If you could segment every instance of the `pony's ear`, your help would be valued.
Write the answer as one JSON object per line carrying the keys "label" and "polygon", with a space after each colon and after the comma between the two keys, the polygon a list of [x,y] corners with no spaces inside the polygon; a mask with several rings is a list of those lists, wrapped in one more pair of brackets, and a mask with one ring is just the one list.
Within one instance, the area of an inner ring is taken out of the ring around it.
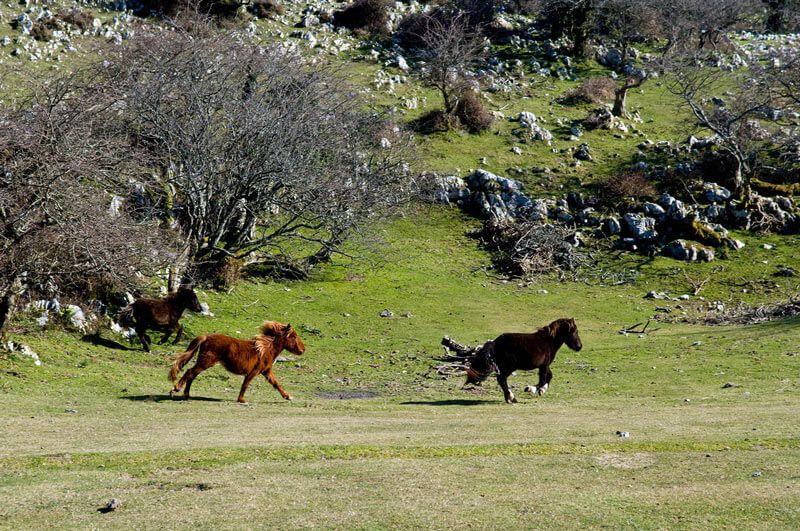
{"label": "pony's ear", "polygon": [[291,333],[292,328],[291,324],[289,324],[287,323],[284,328],[284,331],[287,335],[290,331]]}

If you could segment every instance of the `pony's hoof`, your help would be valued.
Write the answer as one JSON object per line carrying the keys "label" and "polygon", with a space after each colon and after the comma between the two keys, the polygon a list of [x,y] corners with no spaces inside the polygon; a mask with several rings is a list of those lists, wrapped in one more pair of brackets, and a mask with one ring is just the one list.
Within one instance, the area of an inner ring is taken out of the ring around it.
{"label": "pony's hoof", "polygon": [[548,384],[546,384],[541,387],[537,388],[537,394],[540,396],[544,395],[547,391],[548,387]]}
{"label": "pony's hoof", "polygon": [[518,402],[517,401],[516,397],[512,394],[511,396],[506,399],[506,402],[510,404],[514,404]]}
{"label": "pony's hoof", "polygon": [[536,395],[538,390],[537,387],[529,385],[524,388],[524,392],[529,393],[535,396]]}
{"label": "pony's hoof", "polygon": [[290,395],[288,395],[283,398],[288,401],[292,401],[293,399],[294,398]]}

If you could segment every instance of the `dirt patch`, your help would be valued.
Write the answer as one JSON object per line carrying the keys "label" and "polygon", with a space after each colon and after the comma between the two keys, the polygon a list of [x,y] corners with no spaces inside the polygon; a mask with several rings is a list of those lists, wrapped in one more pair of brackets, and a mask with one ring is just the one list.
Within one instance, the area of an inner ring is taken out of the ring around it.
{"label": "dirt patch", "polygon": [[317,393],[317,396],[321,398],[336,400],[363,399],[366,399],[378,397],[379,393],[368,391],[336,391],[334,392],[323,392]]}
{"label": "dirt patch", "polygon": [[622,469],[634,469],[645,468],[654,464],[656,460],[654,456],[650,454],[645,453],[625,454],[610,453],[597,456],[596,459],[601,466]]}

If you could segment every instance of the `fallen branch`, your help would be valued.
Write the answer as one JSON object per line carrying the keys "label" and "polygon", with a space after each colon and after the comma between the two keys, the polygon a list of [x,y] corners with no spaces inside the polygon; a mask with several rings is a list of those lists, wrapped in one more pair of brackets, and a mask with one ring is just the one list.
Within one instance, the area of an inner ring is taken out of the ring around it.
{"label": "fallen branch", "polygon": [[483,349],[486,343],[474,346],[464,345],[453,340],[447,336],[444,336],[441,342],[444,353],[437,361],[445,362],[433,365],[425,376],[430,378],[433,372],[439,377],[445,379],[454,376],[463,376],[465,373],[473,357]]}
{"label": "fallen branch", "polygon": [[[645,334],[647,329],[649,325],[652,321],[652,319],[648,319],[646,323],[637,323],[631,326],[619,330],[619,334],[623,335],[634,334]],[[660,329],[659,328],[651,329],[651,332],[654,332]],[[637,331],[637,328],[643,325],[642,329]]]}

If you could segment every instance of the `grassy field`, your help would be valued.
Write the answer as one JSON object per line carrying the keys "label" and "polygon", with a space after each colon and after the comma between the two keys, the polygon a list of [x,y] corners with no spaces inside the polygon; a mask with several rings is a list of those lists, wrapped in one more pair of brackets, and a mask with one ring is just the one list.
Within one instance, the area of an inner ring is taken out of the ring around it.
{"label": "grassy field", "polygon": [[[166,373],[171,358],[185,345],[159,347],[150,355],[104,331],[100,339],[50,330],[16,335],[40,353],[43,365],[8,355],[0,359],[0,527],[237,528],[246,527],[423,528],[484,527],[795,528],[800,524],[800,395],[800,332],[798,319],[741,327],[708,327],[658,323],[644,336],[618,334],[619,329],[654,315],[656,306],[692,305],[693,301],[652,301],[641,298],[649,289],[668,289],[677,295],[687,288],[673,261],[632,259],[617,266],[636,268],[639,278],[632,284],[610,288],[597,283],[542,283],[523,288],[488,274],[489,259],[466,234],[476,223],[450,210],[422,209],[380,231],[385,242],[368,253],[370,260],[328,269],[306,283],[246,282],[230,293],[202,293],[216,317],[191,316],[186,320],[190,333],[221,332],[244,337],[253,335],[262,319],[292,321],[306,341],[307,353],[278,364],[275,374],[296,400],[287,403],[263,380],[250,386],[247,407],[235,402],[241,380],[216,367],[198,377],[190,402],[169,400]],[[553,367],[555,375],[549,394],[535,399],[521,392],[536,374],[519,372],[511,378],[521,403],[507,406],[492,379],[476,390],[461,390],[462,378],[442,379],[430,371],[443,334],[475,344],[507,330],[532,330],[560,316],[575,316],[585,347],[579,354],[563,348]],[[791,266],[793,239],[775,237],[776,252],[749,246],[705,287],[710,294],[724,301],[742,295],[736,279],[769,277],[768,251]],[[742,294],[757,302],[780,299],[784,292]],[[328,398],[350,392],[373,393],[372,399],[347,400]],[[96,511],[113,497],[123,504],[107,515]],[[396,317],[378,316],[387,307]]]}

